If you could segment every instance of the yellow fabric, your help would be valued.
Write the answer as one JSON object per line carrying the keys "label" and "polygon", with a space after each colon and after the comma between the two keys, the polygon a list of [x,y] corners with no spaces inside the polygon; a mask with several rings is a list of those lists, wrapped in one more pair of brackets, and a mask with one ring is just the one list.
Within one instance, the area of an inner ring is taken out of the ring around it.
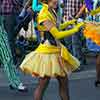
{"label": "yellow fabric", "polygon": [[59,29],[62,30],[66,28],[66,27],[70,25],[75,24],[76,20],[74,19],[69,21],[68,21],[62,24],[60,24]]}
{"label": "yellow fabric", "polygon": [[39,24],[46,20],[49,20],[56,24],[56,20],[55,19],[48,10],[48,5],[44,4],[43,3],[43,7],[39,14],[37,18]]}
{"label": "yellow fabric", "polygon": [[[71,70],[71,65],[67,63],[63,62],[65,61],[61,59],[62,61],[62,66],[63,64],[62,68],[61,65],[58,60],[59,60],[58,57],[59,59],[59,54],[52,54],[50,55],[46,54],[44,55],[43,53],[39,53],[31,52],[31,55],[30,53],[26,59],[25,57],[25,59],[21,66],[20,67],[24,73],[31,74],[31,75],[37,77],[35,76],[43,77],[47,76],[52,77],[61,76],[65,76],[65,75],[70,73],[72,69]],[[28,58],[29,56],[29,60]]]}
{"label": "yellow fabric", "polygon": [[71,64],[75,66],[77,66],[78,65],[79,67],[79,61],[74,59],[73,58],[73,57],[69,52],[66,47],[65,47],[61,44],[60,43],[61,47],[58,48],[58,47],[51,45],[40,44],[40,45],[35,51],[35,52],[40,53],[45,53],[49,54],[56,53],[61,53],[61,56],[67,61]]}
{"label": "yellow fabric", "polygon": [[39,46],[35,51],[35,52],[40,53],[45,53],[49,54],[56,53],[61,53],[61,55],[66,61],[75,66],[79,66],[80,65],[78,60],[74,59],[73,57],[69,52],[66,47],[61,44],[60,43],[61,47],[58,48],[58,47],[51,45],[40,44]]}
{"label": "yellow fabric", "polygon": [[62,46],[61,50],[61,54],[62,58],[66,61],[68,61],[69,64],[73,65],[73,66],[72,70],[76,70],[80,65],[80,63],[78,59],[77,59],[73,56],[71,54],[66,48],[64,45],[60,45]]}
{"label": "yellow fabric", "polygon": [[45,31],[47,29],[42,25],[41,24],[41,23],[47,20],[49,20],[56,25],[56,20],[51,14],[48,10],[48,5],[44,4],[43,3],[43,8],[42,9],[38,15],[37,19],[38,23],[38,29],[41,31]]}
{"label": "yellow fabric", "polygon": [[78,33],[79,27],[80,27],[84,25],[84,23],[82,22],[80,23],[79,23],[73,28],[69,30],[61,31],[59,31],[56,27],[52,27],[50,31],[53,36],[57,39],[61,39],[62,38],[67,37],[76,33],[77,31]]}
{"label": "yellow fabric", "polygon": [[[43,8],[42,9],[38,15],[37,19],[38,23],[38,29],[41,31],[46,31],[46,27],[45,29],[44,25],[42,25],[40,24],[47,20],[49,20],[56,26],[56,20],[51,14],[48,10],[48,5],[44,4],[43,3]],[[76,25],[75,26],[74,28],[69,30],[63,31],[60,32],[56,27],[54,27],[50,30],[51,33],[55,38],[60,39],[65,37],[68,36],[72,35],[78,31],[81,26],[83,26],[84,23],[82,23],[84,22],[80,23]],[[63,24],[61,24],[60,28],[64,28],[67,26],[65,25],[71,24],[75,22],[75,20],[71,20],[73,21],[69,21],[67,24],[67,22]]]}
{"label": "yellow fabric", "polygon": [[38,45],[40,46],[35,50],[35,52],[44,53],[50,54],[53,53],[59,53],[60,51],[60,49],[55,46],[52,45],[50,46],[42,44]]}
{"label": "yellow fabric", "polygon": [[34,76],[42,76],[40,77],[49,76],[53,77],[58,76],[65,76],[65,75],[70,73],[75,70],[80,66],[80,62],[68,52],[68,50],[62,45],[61,44],[61,48],[59,48],[55,46],[44,44],[39,44],[41,45],[37,48],[38,49],[34,51],[27,55],[24,60],[20,67],[22,70],[23,71],[26,73],[31,74]]}

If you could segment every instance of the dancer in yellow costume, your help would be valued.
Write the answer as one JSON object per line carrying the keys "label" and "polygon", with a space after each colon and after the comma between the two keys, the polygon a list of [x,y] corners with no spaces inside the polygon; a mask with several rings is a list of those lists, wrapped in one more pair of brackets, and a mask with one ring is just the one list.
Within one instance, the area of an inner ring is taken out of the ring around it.
{"label": "dancer in yellow costume", "polygon": [[[54,10],[57,6],[57,0],[42,0],[42,4],[43,6],[39,13],[38,12],[37,21],[38,25],[37,26],[40,33],[44,34],[43,37],[43,41],[42,39],[41,43],[37,49],[26,56],[20,67],[22,70],[24,72],[33,75],[31,76],[39,77],[39,84],[35,91],[34,96],[34,100],[42,100],[43,94],[48,84],[51,77],[57,78],[57,79],[59,83],[59,88],[60,96],[62,100],[69,100],[68,83],[68,74],[75,70],[80,66],[80,62],[68,52],[68,51],[58,40],[65,37],[72,35],[78,31],[79,31],[80,27],[84,25],[85,24],[81,23],[78,24],[72,29],[64,31],[59,31],[57,27],[56,26],[57,16],[55,10]],[[67,26],[71,24],[75,24],[76,21],[74,20],[68,22],[66,22],[63,24],[61,24],[59,28],[62,29],[66,28]]]}

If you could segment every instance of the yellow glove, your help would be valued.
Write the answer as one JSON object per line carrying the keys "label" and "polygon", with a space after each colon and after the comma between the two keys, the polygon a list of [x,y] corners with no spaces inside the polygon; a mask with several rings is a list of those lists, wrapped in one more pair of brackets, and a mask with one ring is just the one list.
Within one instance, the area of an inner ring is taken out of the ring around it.
{"label": "yellow glove", "polygon": [[76,27],[77,28],[79,29],[80,28],[86,24],[83,22],[81,22],[77,24]]}
{"label": "yellow glove", "polygon": [[70,25],[75,24],[76,20],[74,19],[69,21],[62,23],[64,24],[60,24],[59,29],[62,30],[66,28],[66,27]]}
{"label": "yellow glove", "polygon": [[80,27],[84,25],[84,23],[82,22],[80,23],[79,23],[73,28],[69,30],[63,31],[59,31],[56,27],[52,27],[50,31],[50,32],[56,39],[60,39],[66,37],[67,37],[74,34],[79,31]]}

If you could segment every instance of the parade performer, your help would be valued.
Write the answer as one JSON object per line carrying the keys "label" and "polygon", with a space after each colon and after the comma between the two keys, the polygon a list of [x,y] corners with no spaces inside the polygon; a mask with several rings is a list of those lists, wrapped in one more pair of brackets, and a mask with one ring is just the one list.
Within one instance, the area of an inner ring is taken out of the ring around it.
{"label": "parade performer", "polygon": [[[57,6],[57,0],[41,0],[42,8],[39,12],[36,19],[37,19],[37,27],[41,35],[42,33],[44,37],[40,44],[36,50],[32,52],[27,55],[26,56],[20,67],[23,72],[31,75],[34,77],[39,77],[39,82],[38,86],[35,91],[34,96],[34,100],[42,100],[43,95],[48,85],[50,78],[55,78],[58,80],[59,84],[59,90],[60,96],[62,100],[69,100],[68,82],[68,77],[69,73],[70,73],[78,68],[79,65],[80,67],[80,62],[74,57],[70,54],[68,50],[59,42],[59,39],[72,35],[78,31],[79,31],[80,27],[84,25],[83,23],[80,23],[76,25],[72,29],[63,31],[58,31],[60,30],[56,27],[57,17],[55,10]],[[58,27],[62,30],[65,29],[68,25],[73,24],[75,24],[76,20],[72,20],[68,22],[66,22]],[[34,6],[34,3],[33,4]]]}
{"label": "parade performer", "polygon": [[[97,79],[95,83],[96,88],[100,83],[100,25],[99,21],[100,23],[100,18],[99,14],[93,13],[97,15],[93,16],[91,16],[91,13],[87,16],[86,21],[86,25],[84,31],[84,35],[87,39],[87,46],[89,50],[96,53],[97,54],[96,65]],[[89,10],[93,10],[95,13],[95,11],[98,7],[99,6],[100,6],[100,5],[97,5],[100,3],[100,1],[98,0],[94,0],[94,2],[92,7],[93,8]]]}
{"label": "parade performer", "polygon": [[4,29],[3,22],[3,16],[0,15],[0,63],[3,64],[4,68],[4,69],[8,77],[9,81],[9,85],[11,89],[17,89],[19,91],[25,92],[27,90],[25,86],[24,87],[20,80],[19,77],[18,77],[15,69],[16,67],[14,64],[13,59],[10,48],[8,43],[8,39],[7,34]]}

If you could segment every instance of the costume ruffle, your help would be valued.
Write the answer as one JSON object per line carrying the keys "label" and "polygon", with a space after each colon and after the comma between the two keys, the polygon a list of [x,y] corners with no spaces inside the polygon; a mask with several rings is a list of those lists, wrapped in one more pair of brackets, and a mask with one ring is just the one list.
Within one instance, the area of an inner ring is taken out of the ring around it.
{"label": "costume ruffle", "polygon": [[83,32],[85,37],[88,39],[90,39],[98,45],[100,46],[100,25],[98,25],[91,23],[87,23]]}
{"label": "costume ruffle", "polygon": [[38,49],[34,51],[27,55],[24,60],[20,67],[22,70],[24,72],[28,74],[31,74],[33,76],[37,76],[42,77],[47,76],[52,77],[61,76],[65,76],[65,75],[70,73],[75,70],[80,66],[80,62],[74,57],[70,54],[64,46],[58,47],[50,45],[46,45],[48,44],[48,41],[46,41],[46,44],[39,44],[41,45],[37,48]]}
{"label": "costume ruffle", "polygon": [[[57,41],[57,45],[51,45],[51,43],[46,39],[44,43],[39,45],[39,47],[34,51],[27,55],[26,56],[20,67],[24,73],[27,73],[32,75],[33,76],[43,77],[47,76],[52,77],[61,76],[65,76],[75,70],[80,66],[80,62],[74,57],[70,54],[66,47],[65,47],[61,44],[58,42]],[[56,25],[56,21],[54,17],[52,15],[48,10],[48,6],[45,4],[43,4],[43,8],[42,9],[39,13],[37,17],[38,26],[38,30],[41,32],[45,32],[46,30],[46,29],[43,25],[42,23],[46,20],[48,20],[53,21],[51,22],[55,24],[53,25]]]}

